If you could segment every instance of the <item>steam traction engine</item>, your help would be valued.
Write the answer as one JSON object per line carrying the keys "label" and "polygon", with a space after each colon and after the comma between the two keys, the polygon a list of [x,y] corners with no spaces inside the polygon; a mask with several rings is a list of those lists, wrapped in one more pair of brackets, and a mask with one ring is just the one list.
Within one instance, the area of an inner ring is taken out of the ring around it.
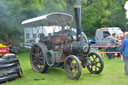
{"label": "steam traction engine", "polygon": [[[77,79],[80,77],[81,73],[81,67],[87,67],[90,72],[96,74],[98,74],[102,72],[104,65],[102,59],[98,54],[93,52],[89,52],[89,48],[90,48],[87,42],[87,40],[84,33],[82,32],[81,31],[81,18],[80,9],[79,7],[75,7],[76,28],[76,30],[73,29],[69,26],[67,26],[67,23],[71,23],[73,21],[73,17],[71,15],[63,13],[54,13],[46,15],[44,16],[46,17],[31,20],[27,20],[22,23],[22,24],[27,25],[35,23],[43,22],[47,22],[47,25],[52,26],[56,25],[60,26],[60,24],[62,24],[60,30],[56,32],[51,33],[48,35],[43,34],[43,33],[39,35],[40,39],[38,43],[36,43],[31,47],[30,58],[31,63],[33,70],[37,72],[44,73],[47,71],[48,67],[63,67],[68,77],[72,79]],[[63,25],[66,24],[66,26]]]}

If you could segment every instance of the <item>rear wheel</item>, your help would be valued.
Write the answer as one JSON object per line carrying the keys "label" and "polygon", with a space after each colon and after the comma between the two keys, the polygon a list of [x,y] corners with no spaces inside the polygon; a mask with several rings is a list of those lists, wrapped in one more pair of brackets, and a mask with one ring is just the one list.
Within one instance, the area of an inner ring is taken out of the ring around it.
{"label": "rear wheel", "polygon": [[72,79],[78,79],[80,77],[81,73],[81,65],[79,60],[76,56],[72,55],[69,56],[65,59],[64,66],[65,71],[68,77]]}
{"label": "rear wheel", "polygon": [[46,60],[45,59],[47,55],[47,49],[45,45],[41,43],[37,43],[33,45],[30,52],[30,60],[33,70],[37,72],[42,72],[43,73],[44,71],[45,73],[48,68],[47,63],[46,65]]}
{"label": "rear wheel", "polygon": [[100,55],[94,52],[90,52],[88,55],[88,59],[89,57],[88,62],[89,63],[87,67],[90,72],[96,74],[97,74],[101,73],[104,67],[104,64],[102,58],[99,56]]}

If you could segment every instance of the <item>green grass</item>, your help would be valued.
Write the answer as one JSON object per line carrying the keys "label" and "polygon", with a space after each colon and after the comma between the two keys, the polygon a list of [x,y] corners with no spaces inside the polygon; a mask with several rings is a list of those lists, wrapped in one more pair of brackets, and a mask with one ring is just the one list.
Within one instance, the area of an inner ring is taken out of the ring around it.
{"label": "green grass", "polygon": [[[123,61],[122,61],[118,58],[109,60],[105,57],[103,57],[104,63],[104,69],[102,73],[98,75],[89,73],[86,67],[84,70],[82,67],[82,72],[81,77],[77,80],[72,80],[67,77],[65,73],[64,69],[60,68],[49,68],[47,72],[43,74],[39,73],[33,71],[31,65],[30,66],[29,56],[29,52],[24,52],[26,53],[22,53],[18,54],[19,59],[21,64],[21,66],[23,70],[24,76],[23,78],[19,78],[15,80],[4,84],[5,85],[128,85],[128,76],[125,75],[123,65]],[[44,78],[44,80],[32,80],[35,79],[42,79],[40,78]]]}

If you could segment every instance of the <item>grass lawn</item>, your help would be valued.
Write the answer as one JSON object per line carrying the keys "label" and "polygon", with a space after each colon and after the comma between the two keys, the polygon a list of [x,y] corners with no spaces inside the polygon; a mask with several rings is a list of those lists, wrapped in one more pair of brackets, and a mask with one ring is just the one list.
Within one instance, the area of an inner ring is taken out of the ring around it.
{"label": "grass lawn", "polygon": [[[23,78],[19,78],[15,80],[4,84],[5,85],[128,85],[128,75],[127,77],[124,73],[123,65],[123,61],[122,61],[118,58],[109,60],[105,57],[103,57],[104,63],[104,69],[102,73],[98,75],[89,73],[89,72],[86,67],[84,70],[82,67],[82,74],[80,78],[78,79],[80,80],[72,80],[67,77],[65,73],[64,69],[60,68],[49,68],[47,72],[48,73],[40,74],[42,73],[37,73],[33,71],[31,65],[30,66],[29,56],[29,52],[26,52],[22,53],[18,54],[18,55],[21,65],[22,68],[24,73],[24,77]],[[36,79],[41,79],[44,78],[44,80],[33,80]]]}

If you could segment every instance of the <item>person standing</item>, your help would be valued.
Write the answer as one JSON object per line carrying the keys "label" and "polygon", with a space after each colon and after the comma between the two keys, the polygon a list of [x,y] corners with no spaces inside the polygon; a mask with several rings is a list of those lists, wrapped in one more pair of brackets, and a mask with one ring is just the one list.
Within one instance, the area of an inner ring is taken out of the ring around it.
{"label": "person standing", "polygon": [[[111,59],[112,58],[112,55],[113,53],[111,53],[112,52],[114,51],[114,48],[115,48],[114,46],[115,46],[116,43],[116,39],[115,39],[116,33],[113,33],[112,36],[109,36],[107,38],[108,39],[108,44],[107,44],[108,48],[107,48],[107,51],[108,53],[107,53],[108,59]],[[110,52],[110,53],[109,53]]]}
{"label": "person standing", "polygon": [[124,65],[125,74],[128,75],[128,32],[126,32],[125,35],[125,37],[122,41],[120,50],[120,54],[123,55]]}

